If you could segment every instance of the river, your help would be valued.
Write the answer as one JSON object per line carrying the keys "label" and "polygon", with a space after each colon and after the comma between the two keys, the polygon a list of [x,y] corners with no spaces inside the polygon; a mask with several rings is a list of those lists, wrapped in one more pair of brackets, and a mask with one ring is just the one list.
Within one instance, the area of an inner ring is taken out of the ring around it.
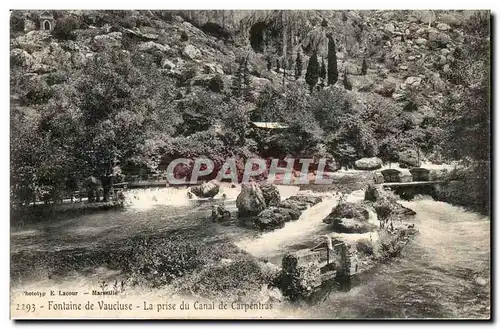
{"label": "river", "polygon": [[[490,313],[490,222],[488,218],[445,203],[434,201],[428,198],[402,203],[417,212],[415,224],[420,233],[404,249],[401,257],[380,265],[362,276],[360,283],[347,292],[333,292],[317,305],[301,312],[302,316],[314,318],[488,318]],[[209,221],[210,204],[187,200],[183,189],[156,190],[138,191],[128,196],[129,206],[126,211],[92,214],[70,219],[11,228],[11,252],[38,252],[79,248],[93,248],[103,243],[132,236],[139,233],[168,235],[179,230],[188,229],[193,231],[193,238],[210,239],[222,236],[230,238],[241,248],[258,257],[265,255],[272,262],[278,262],[284,252],[308,245],[327,229],[321,221],[336,203],[335,193],[322,193],[324,201],[306,211],[297,221],[288,223],[281,229],[265,233],[261,233],[236,225],[220,225]],[[50,286],[55,283],[41,274],[26,281],[12,282],[18,288]],[[222,200],[230,210],[235,210],[234,200],[240,188],[226,189],[226,199]],[[297,193],[299,188],[279,187],[283,198]],[[74,285],[74,278],[68,277],[67,285]],[[359,198],[361,193],[353,193],[350,198]],[[93,279],[99,274],[91,273]],[[79,274],[80,286],[83,280]]]}

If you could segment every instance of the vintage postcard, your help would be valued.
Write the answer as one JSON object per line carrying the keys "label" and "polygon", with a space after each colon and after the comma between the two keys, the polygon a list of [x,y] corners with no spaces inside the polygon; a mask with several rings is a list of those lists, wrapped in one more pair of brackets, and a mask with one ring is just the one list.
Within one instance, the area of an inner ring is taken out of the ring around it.
{"label": "vintage postcard", "polygon": [[10,317],[16,319],[491,319],[490,130],[490,12],[486,10],[10,10]]}

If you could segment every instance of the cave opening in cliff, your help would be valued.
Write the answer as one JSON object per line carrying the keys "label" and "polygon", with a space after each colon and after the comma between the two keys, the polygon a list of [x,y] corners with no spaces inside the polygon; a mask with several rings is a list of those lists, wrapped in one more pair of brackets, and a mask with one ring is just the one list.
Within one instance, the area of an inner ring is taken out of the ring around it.
{"label": "cave opening in cliff", "polygon": [[264,48],[264,33],[267,26],[267,24],[263,22],[258,22],[251,27],[250,32],[250,43],[254,51],[259,52],[263,52]]}

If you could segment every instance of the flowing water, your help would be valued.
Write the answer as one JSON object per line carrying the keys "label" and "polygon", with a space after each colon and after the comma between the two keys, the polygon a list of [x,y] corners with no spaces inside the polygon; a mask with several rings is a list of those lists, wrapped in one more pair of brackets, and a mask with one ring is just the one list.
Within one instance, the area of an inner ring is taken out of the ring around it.
{"label": "flowing water", "polygon": [[[319,318],[483,318],[490,316],[490,219],[448,204],[427,199],[403,203],[416,211],[417,216],[414,222],[420,233],[405,248],[401,256],[388,263],[378,265],[375,269],[364,274],[359,283],[348,292],[332,292],[324,301],[308,310],[305,316]],[[264,257],[277,264],[285,252],[310,246],[327,230],[322,220],[331,210],[339,199],[335,193],[322,193],[323,201],[305,211],[297,221],[288,223],[282,228],[274,231],[263,233],[234,224],[225,226],[210,221],[211,203],[187,198],[185,189],[168,189],[132,190],[126,197],[128,206],[125,211],[100,213],[81,216],[76,218],[11,228],[11,252],[30,251],[49,251],[79,248],[93,248],[106,242],[115,241],[139,234],[168,236],[179,230],[192,229],[194,238],[209,239],[224,237],[233,240],[237,246],[258,257]],[[235,199],[241,189],[224,186],[216,202],[223,202],[229,211],[235,211]],[[300,192],[297,187],[279,187],[282,199]],[[362,190],[348,196],[348,202],[362,199]],[[37,282],[23,282],[23,286]]]}

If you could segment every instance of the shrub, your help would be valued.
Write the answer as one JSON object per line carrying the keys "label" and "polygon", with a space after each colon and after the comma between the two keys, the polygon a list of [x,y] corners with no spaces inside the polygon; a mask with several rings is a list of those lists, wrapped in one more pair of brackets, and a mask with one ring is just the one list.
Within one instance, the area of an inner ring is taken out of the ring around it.
{"label": "shrub", "polygon": [[182,31],[180,36],[180,40],[184,42],[184,41],[188,41],[189,38],[188,37],[187,33],[184,31]]}
{"label": "shrub", "polygon": [[74,40],[76,37],[74,31],[79,28],[80,25],[78,20],[72,16],[68,16],[57,20],[53,32],[53,36],[61,40]]}
{"label": "shrub", "polygon": [[197,268],[204,265],[199,256],[201,247],[199,242],[188,242],[183,240],[173,239],[147,238],[138,237],[132,243],[132,253],[130,261],[128,263],[128,271],[132,276],[133,284],[142,283],[152,287],[159,287],[167,284],[176,278],[190,273]]}
{"label": "shrub", "polygon": [[264,274],[259,265],[255,260],[249,258],[232,261],[226,263],[208,267],[188,278],[181,287],[181,291],[192,293],[199,296],[210,298],[232,297],[248,295],[252,292],[259,292],[263,284],[268,283]]}
{"label": "shrub", "polygon": [[210,81],[208,87],[212,92],[222,92],[224,89],[224,82],[222,78],[219,74],[216,74]]}
{"label": "shrub", "polygon": [[10,32],[23,32],[24,30],[24,21],[22,17],[13,12],[11,15],[10,20]]}

